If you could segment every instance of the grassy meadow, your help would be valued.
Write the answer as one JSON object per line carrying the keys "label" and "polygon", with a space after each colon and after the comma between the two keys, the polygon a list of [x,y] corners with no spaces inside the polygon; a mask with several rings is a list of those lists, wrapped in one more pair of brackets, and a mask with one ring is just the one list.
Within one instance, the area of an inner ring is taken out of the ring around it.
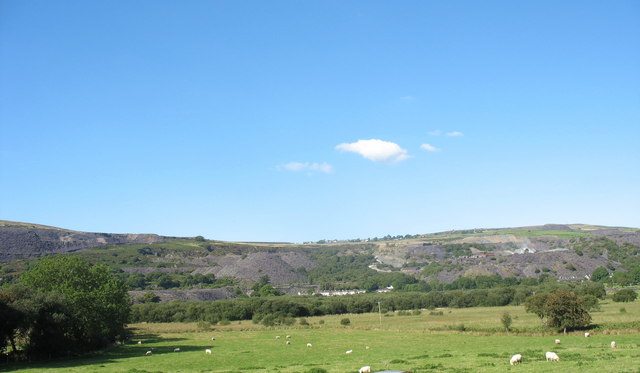
{"label": "grassy meadow", "polygon": [[[640,301],[630,303],[604,302],[601,312],[593,312],[593,336],[587,339],[578,331],[564,335],[544,332],[539,320],[519,306],[481,308],[424,310],[410,314],[389,313],[381,317],[377,314],[341,315],[306,318],[310,326],[268,328],[245,321],[213,326],[201,323],[135,324],[131,326],[135,333],[132,341],[81,359],[0,366],[0,371],[41,372],[126,372],[134,373],[155,372],[256,372],[304,373],[314,368],[324,368],[328,373],[357,372],[361,366],[370,365],[375,371],[389,369],[408,370],[414,373],[429,372],[597,372],[640,372]],[[513,319],[510,334],[502,330],[500,318],[503,312],[509,312]],[[523,354],[523,364],[510,367],[509,358],[516,353]],[[545,351],[555,351],[560,357],[560,362],[545,362]],[[350,318],[350,326],[342,326],[340,320]],[[618,349],[609,348],[612,340],[618,342]],[[291,335],[291,345],[285,345],[286,335]],[[554,338],[562,339],[560,345],[554,345]],[[153,350],[153,356],[144,356],[148,350]],[[205,349],[212,349],[212,355],[205,354]]]}

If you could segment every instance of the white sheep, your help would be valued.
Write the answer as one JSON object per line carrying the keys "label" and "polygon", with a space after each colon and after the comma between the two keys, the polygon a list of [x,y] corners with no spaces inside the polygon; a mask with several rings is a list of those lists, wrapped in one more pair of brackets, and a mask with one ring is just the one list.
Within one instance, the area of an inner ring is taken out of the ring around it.
{"label": "white sheep", "polygon": [[559,357],[556,353],[552,352],[546,352],[545,356],[547,361],[558,361],[559,363],[560,359]]}
{"label": "white sheep", "polygon": [[354,351],[353,350],[350,350],[346,351],[346,354],[350,354]]}
{"label": "white sheep", "polygon": [[365,366],[361,368],[360,367],[359,373],[371,373],[371,367],[369,366]]}
{"label": "white sheep", "polygon": [[611,348],[615,348],[617,347],[617,343],[614,341],[612,341],[610,345],[611,345]]}
{"label": "white sheep", "polygon": [[142,341],[140,340],[136,343],[140,345],[141,343],[142,345]]}
{"label": "white sheep", "polygon": [[307,343],[306,347],[307,346],[309,348],[313,347],[312,346],[312,344],[311,343]]}
{"label": "white sheep", "polygon": [[514,365],[522,362],[522,355],[520,354],[514,354],[510,360],[510,365]]}
{"label": "white sheep", "polygon": [[212,353],[211,349],[206,349],[205,352],[205,354],[212,354]]}
{"label": "white sheep", "polygon": [[282,337],[278,335],[274,337],[276,338],[274,339],[279,339]]}
{"label": "white sheep", "polygon": [[147,356],[151,356],[152,355],[152,351],[150,350],[148,351],[147,351],[145,355]]}
{"label": "white sheep", "polygon": [[176,348],[175,347],[174,352],[180,352],[180,348]]}
{"label": "white sheep", "polygon": [[368,350],[371,348],[368,346],[366,346],[365,349]]}
{"label": "white sheep", "polygon": [[212,337],[211,339],[212,341],[216,340],[215,337]]}
{"label": "white sheep", "polygon": [[286,345],[290,345],[292,343],[290,341],[286,341]]}
{"label": "white sheep", "polygon": [[286,339],[290,339],[292,337],[290,335],[286,335]]}
{"label": "white sheep", "polygon": [[555,339],[555,344],[560,344],[561,343],[560,339]]}
{"label": "white sheep", "polygon": [[589,332],[585,332],[584,335],[585,338],[587,338],[591,335],[590,334]]}

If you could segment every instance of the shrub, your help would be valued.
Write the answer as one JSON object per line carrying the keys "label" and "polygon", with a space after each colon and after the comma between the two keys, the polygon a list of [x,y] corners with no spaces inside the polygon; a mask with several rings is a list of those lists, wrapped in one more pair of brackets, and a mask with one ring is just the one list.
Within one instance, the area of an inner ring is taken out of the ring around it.
{"label": "shrub", "polygon": [[307,320],[303,318],[299,320],[299,325],[306,326],[310,325],[309,324]]}
{"label": "shrub", "polygon": [[349,318],[343,318],[342,320],[341,318],[340,324],[346,326],[350,325],[351,323]]}
{"label": "shrub", "polygon": [[142,303],[156,303],[160,302],[160,297],[154,293],[150,291],[148,291],[138,298],[138,300]]}
{"label": "shrub", "polygon": [[612,298],[614,302],[631,302],[637,299],[637,294],[634,290],[630,289],[624,289],[615,293]]}
{"label": "shrub", "polygon": [[504,327],[506,331],[509,331],[512,323],[512,319],[509,313],[507,312],[503,312],[501,318],[501,322]]}
{"label": "shrub", "polygon": [[197,330],[200,331],[206,331],[210,330],[211,323],[204,321],[199,321],[197,324]]}

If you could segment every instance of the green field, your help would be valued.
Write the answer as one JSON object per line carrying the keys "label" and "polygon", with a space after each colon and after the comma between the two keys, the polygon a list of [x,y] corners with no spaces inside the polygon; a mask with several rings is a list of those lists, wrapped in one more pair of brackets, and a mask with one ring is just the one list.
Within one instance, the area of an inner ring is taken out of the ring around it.
{"label": "green field", "polygon": [[[361,366],[370,365],[375,370],[402,369],[414,372],[558,372],[640,372],[640,301],[630,303],[605,303],[601,312],[593,312],[593,321],[598,327],[592,330],[593,336],[586,339],[580,331],[564,335],[541,332],[540,321],[519,306],[459,309],[437,309],[433,315],[429,310],[404,316],[391,312],[381,317],[377,314],[345,315],[306,318],[311,327],[268,328],[246,321],[213,326],[192,323],[136,324],[131,326],[136,334],[130,343],[97,353],[87,358],[43,363],[0,366],[0,371],[46,372],[256,372],[304,373],[315,367],[326,369],[328,373],[357,372]],[[511,333],[500,332],[500,315],[507,310],[514,319]],[[561,358],[559,363],[545,362],[545,351],[555,351]],[[523,364],[513,367],[508,362],[511,356],[517,353],[523,354]],[[349,318],[352,324],[346,327],[339,324],[342,318]],[[619,344],[617,350],[608,346],[613,339]],[[285,335],[291,335],[291,345],[285,345]],[[554,345],[554,338],[561,338],[562,344]],[[467,332],[455,331],[463,324]],[[203,352],[208,348],[214,352],[210,356]],[[144,354],[153,348],[152,357]],[[619,312],[623,306],[627,312]]]}

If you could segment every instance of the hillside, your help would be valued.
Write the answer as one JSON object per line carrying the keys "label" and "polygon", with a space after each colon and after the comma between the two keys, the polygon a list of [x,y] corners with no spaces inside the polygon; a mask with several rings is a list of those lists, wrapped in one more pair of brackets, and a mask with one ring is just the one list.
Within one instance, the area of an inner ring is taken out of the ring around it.
{"label": "hillside", "polygon": [[164,238],[154,234],[117,234],[80,232],[41,225],[13,222],[0,220],[0,262],[6,262],[16,259],[37,257],[49,254],[59,254],[79,251],[102,245],[116,245],[140,243],[151,243],[164,242]]}
{"label": "hillside", "polygon": [[241,293],[251,293],[253,285],[265,278],[279,290],[292,294],[329,289],[365,288],[370,290],[391,285],[395,287],[419,286],[418,281],[450,283],[461,277],[493,276],[521,278],[538,278],[544,275],[555,277],[560,280],[584,280],[598,267],[624,271],[640,265],[640,229],[583,225],[552,225],[510,228],[465,230],[378,239],[299,244],[281,243],[246,243],[206,240],[201,237],[191,238],[164,237],[151,234],[117,234],[80,232],[32,224],[0,221],[0,275],[3,281],[11,281],[35,258],[49,254],[79,253],[93,263],[104,264],[115,269],[131,288],[140,292],[155,289],[162,300],[179,299],[226,299]]}

